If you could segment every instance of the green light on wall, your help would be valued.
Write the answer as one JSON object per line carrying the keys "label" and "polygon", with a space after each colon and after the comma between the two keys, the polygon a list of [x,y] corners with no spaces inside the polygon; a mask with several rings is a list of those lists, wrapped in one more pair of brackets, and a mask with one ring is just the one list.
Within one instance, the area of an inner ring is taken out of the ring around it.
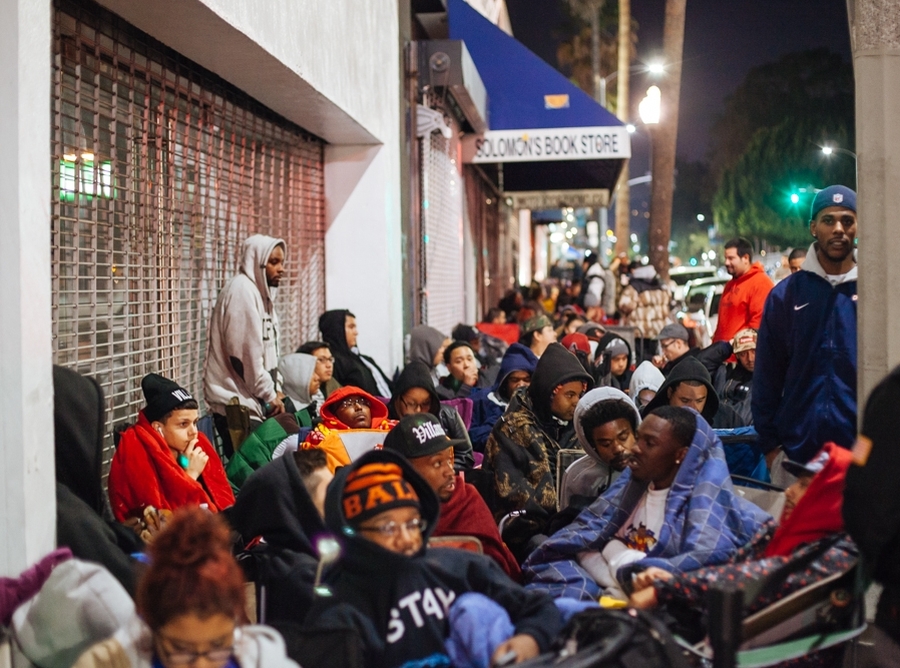
{"label": "green light on wall", "polygon": [[66,155],[60,162],[60,199],[64,201],[74,201],[78,195],[89,199],[96,197],[111,199],[116,195],[113,186],[111,161],[105,161],[97,162],[85,159],[77,160],[74,155]]}

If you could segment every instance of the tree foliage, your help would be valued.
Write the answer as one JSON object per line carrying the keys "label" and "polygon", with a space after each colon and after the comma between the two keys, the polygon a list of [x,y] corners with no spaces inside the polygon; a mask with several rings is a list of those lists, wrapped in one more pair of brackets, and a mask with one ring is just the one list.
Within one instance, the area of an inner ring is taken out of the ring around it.
{"label": "tree foliage", "polygon": [[[849,155],[824,156],[819,148],[826,142],[851,150],[854,145],[854,105],[852,67],[838,55],[820,49],[786,55],[778,61],[751,70],[744,82],[726,101],[726,110],[713,127],[710,160],[715,192],[713,200],[713,214],[723,237],[741,235],[779,247],[806,245],[809,202],[814,190],[836,182],[856,188],[854,159]],[[800,202],[791,203],[791,193],[799,195]]]}

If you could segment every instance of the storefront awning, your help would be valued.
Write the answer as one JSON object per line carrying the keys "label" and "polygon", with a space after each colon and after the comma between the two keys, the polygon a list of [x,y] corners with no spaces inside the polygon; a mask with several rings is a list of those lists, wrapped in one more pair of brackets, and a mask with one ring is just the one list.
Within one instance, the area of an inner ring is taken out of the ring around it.
{"label": "storefront awning", "polygon": [[542,59],[487,20],[463,0],[447,0],[450,39],[464,41],[483,81],[488,95],[488,131],[466,137],[463,148],[463,161],[473,163],[503,163],[504,191],[581,190],[613,189],[622,167],[622,161],[630,156],[630,138],[623,123]]}

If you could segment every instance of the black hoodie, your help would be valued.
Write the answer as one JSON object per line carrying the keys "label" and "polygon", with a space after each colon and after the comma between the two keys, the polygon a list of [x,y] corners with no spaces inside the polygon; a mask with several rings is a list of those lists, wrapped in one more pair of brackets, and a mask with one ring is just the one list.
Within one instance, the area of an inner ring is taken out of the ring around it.
{"label": "black hoodie", "polygon": [[452,406],[442,404],[436,391],[429,367],[421,361],[413,361],[407,364],[395,382],[393,394],[388,404],[389,418],[395,420],[399,420],[401,416],[397,410],[397,406],[405,392],[412,388],[419,388],[427,390],[431,398],[431,406],[428,412],[438,417],[445,432],[450,439],[462,439],[466,442],[454,449],[456,471],[474,467],[474,461],[472,445],[464,423],[458,411]]}
{"label": "black hoodie", "polygon": [[132,563],[128,555],[143,549],[143,544],[131,530],[113,521],[102,487],[102,457],[104,430],[104,399],[102,391],[96,381],[65,368],[53,366],[57,523],[57,546],[70,548],[75,557],[99,563],[108,569],[129,592],[134,593],[135,577]]}
{"label": "black hoodie", "polygon": [[367,360],[381,375],[385,383],[390,387],[390,380],[371,357],[365,356],[351,350],[347,343],[345,325],[347,316],[356,317],[349,311],[344,309],[327,311],[320,316],[318,325],[324,342],[328,343],[334,359],[334,377],[341,385],[359,387],[375,397],[381,396],[373,372],[363,360]]}
{"label": "black hoodie", "polygon": [[587,384],[587,390],[591,389],[593,385],[593,379],[586,371],[576,356],[564,348],[561,344],[553,343],[547,347],[537,363],[528,391],[535,413],[543,424],[547,425],[552,423],[553,419],[550,409],[552,392],[556,387],[572,381],[581,381]]}
{"label": "black hoodie", "polygon": [[655,397],[645,407],[641,415],[645,416],[658,407],[669,405],[668,390],[686,380],[701,382],[707,389],[707,399],[701,415],[715,429],[745,426],[735,411],[729,406],[724,404],[720,406],[720,401],[712,384],[709,372],[703,364],[695,358],[687,357],[676,364],[664,382],[659,388]]}
{"label": "black hoodie", "polygon": [[247,550],[253,569],[242,562],[251,577],[257,584],[266,586],[265,614],[267,622],[287,621],[299,624],[303,621],[313,602],[313,585],[318,558],[314,545],[316,539],[329,533],[302,480],[291,452],[263,466],[247,478],[233,507],[226,512],[232,526],[241,536],[245,544],[260,536],[265,542]]}
{"label": "black hoodie", "polygon": [[326,656],[317,661],[311,657],[323,655],[317,646],[322,639],[341,631],[361,642],[364,665],[373,668],[394,668],[408,661],[445,653],[444,640],[449,636],[448,609],[455,597],[468,592],[481,593],[497,602],[508,612],[517,632],[533,636],[543,652],[562,627],[560,617],[551,599],[543,593],[531,592],[512,582],[495,563],[487,557],[455,549],[423,547],[416,555],[409,557],[389,551],[357,534],[345,519],[342,506],[343,491],[348,473],[368,463],[389,462],[399,466],[419,497],[422,517],[427,521],[425,540],[437,523],[440,503],[434,492],[403,457],[389,451],[369,451],[349,466],[340,469],[328,489],[326,500],[326,524],[342,541],[342,555],[325,579],[333,595],[320,598],[308,617],[298,658],[305,668],[331,667],[335,663]]}

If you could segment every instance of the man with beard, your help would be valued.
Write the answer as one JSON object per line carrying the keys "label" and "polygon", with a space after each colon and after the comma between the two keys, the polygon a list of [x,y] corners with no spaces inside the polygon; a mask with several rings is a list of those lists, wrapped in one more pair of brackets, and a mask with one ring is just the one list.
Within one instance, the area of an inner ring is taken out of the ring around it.
{"label": "man with beard", "polygon": [[857,268],[854,252],[857,229],[856,192],[835,184],[817,192],[811,207],[810,233],[815,239],[799,272],[780,282],[772,291],[767,299],[757,341],[752,410],[761,448],[773,473],[781,471],[776,460],[785,457],[805,464],[828,440],[850,449],[856,437],[857,313]]}
{"label": "man with beard", "polygon": [[416,472],[421,475],[438,496],[441,506],[439,520],[431,536],[473,536],[480,540],[485,555],[491,558],[512,578],[517,581],[522,577],[518,564],[510,551],[503,543],[490,511],[474,486],[465,482],[464,477],[454,471],[454,448],[465,445],[464,441],[448,438],[439,419],[429,412],[406,414],[384,440],[384,449],[394,451],[404,456]]}

